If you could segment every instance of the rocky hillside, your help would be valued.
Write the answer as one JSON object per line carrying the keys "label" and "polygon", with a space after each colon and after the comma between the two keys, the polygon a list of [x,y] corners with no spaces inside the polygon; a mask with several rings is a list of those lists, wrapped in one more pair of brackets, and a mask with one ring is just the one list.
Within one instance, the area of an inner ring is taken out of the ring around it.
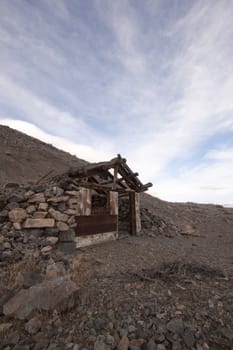
{"label": "rocky hillside", "polygon": [[50,145],[5,126],[0,125],[0,188],[7,183],[15,182],[20,184],[28,182],[35,182],[46,174],[54,175],[65,172],[69,167],[82,165],[86,163],[86,162],[66,152],[59,150],[51,145]]}
{"label": "rocky hillside", "polygon": [[177,234],[205,237],[208,230],[214,234],[219,234],[232,233],[233,217],[233,208],[226,208],[220,205],[206,204],[201,204],[189,202],[185,203],[175,203],[164,201],[144,193],[141,195],[143,227],[151,230],[153,226],[157,232],[158,229],[169,236],[169,235],[173,236]]}
{"label": "rocky hillside", "polygon": [[[64,175],[48,182],[29,184],[15,188],[9,186],[0,192],[0,350],[186,350],[231,350],[233,342],[233,259],[232,255],[233,233],[233,209],[220,206],[189,203],[169,203],[145,194],[141,195],[142,232],[140,236],[121,235],[119,240],[86,248],[74,249],[74,213],[78,205],[73,183]],[[85,162],[51,146],[6,127],[0,127],[0,182],[4,184],[12,182],[23,183],[31,181],[37,182],[38,178],[55,168],[56,172],[63,172],[71,165],[79,165]],[[120,228],[127,233],[127,202],[120,201]]]}

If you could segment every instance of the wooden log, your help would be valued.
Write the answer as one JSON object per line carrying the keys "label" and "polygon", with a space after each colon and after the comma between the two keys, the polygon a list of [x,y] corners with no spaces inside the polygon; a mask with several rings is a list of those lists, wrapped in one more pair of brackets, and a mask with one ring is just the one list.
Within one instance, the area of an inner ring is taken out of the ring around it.
{"label": "wooden log", "polygon": [[118,178],[118,182],[126,181],[125,180],[126,177],[127,177],[131,178],[130,177],[132,178],[133,177],[139,176],[139,173],[135,172],[135,173],[130,174],[126,176],[119,179]]}
{"label": "wooden log", "polygon": [[98,172],[99,171],[105,171],[115,167],[115,165],[119,164],[123,161],[122,160],[117,157],[109,161],[102,162],[89,164],[81,168],[70,169],[68,173],[71,177],[80,176],[89,176],[90,174],[94,174]]}
{"label": "wooden log", "polygon": [[105,191],[112,191],[112,186],[108,186],[100,184],[89,182],[81,182],[81,184],[84,188],[85,187],[93,189],[97,189]]}
{"label": "wooden log", "polygon": [[153,186],[153,184],[149,182],[149,183],[143,185],[141,189],[141,192],[148,190],[148,188]]}
{"label": "wooden log", "polygon": [[114,191],[117,187],[117,182],[118,170],[118,166],[117,164],[114,168],[114,172],[113,187]]}

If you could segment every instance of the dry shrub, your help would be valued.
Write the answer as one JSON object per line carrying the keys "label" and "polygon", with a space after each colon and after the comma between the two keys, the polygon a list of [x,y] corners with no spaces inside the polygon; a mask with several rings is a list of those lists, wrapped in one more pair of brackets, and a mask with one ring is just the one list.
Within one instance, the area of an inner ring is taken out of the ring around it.
{"label": "dry shrub", "polygon": [[18,262],[17,262],[6,267],[2,272],[2,276],[1,280],[4,281],[4,287],[11,289],[15,289],[19,288],[22,284],[22,280],[23,280],[22,274],[26,272],[30,272],[41,273],[43,269],[43,267],[38,262],[36,259],[27,259],[29,260],[25,260]]}
{"label": "dry shrub", "polygon": [[195,263],[197,262],[184,263],[180,261],[174,261],[172,262],[164,263],[156,268],[151,269],[147,270],[143,270],[143,276],[151,280],[158,278],[165,280],[172,280],[175,278],[176,280],[186,278],[184,277],[189,277],[193,278],[198,277],[203,278],[207,278],[226,277],[221,269],[217,269],[203,264]]}

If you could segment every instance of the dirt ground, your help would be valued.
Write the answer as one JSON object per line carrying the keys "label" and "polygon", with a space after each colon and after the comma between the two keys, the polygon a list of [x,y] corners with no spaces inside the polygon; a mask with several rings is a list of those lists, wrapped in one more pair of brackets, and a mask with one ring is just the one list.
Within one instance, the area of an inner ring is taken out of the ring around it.
{"label": "dirt ground", "polygon": [[[5,316],[0,312],[0,349],[7,350],[121,350],[221,350],[233,350],[233,210],[220,206],[189,203],[169,203],[147,195],[142,195],[141,202],[143,225],[143,233],[138,236],[131,236],[121,233],[119,240],[76,250],[74,254],[56,254],[56,250],[48,255],[36,255],[31,251],[31,256],[24,254],[22,260],[11,262],[1,261],[0,277],[0,311],[7,293],[15,295],[25,287],[24,273],[36,272],[44,281],[48,278],[47,273],[48,267],[59,264],[60,274],[71,277],[79,289],[73,308],[55,309],[48,312],[40,310],[33,315],[32,319],[19,320],[13,317]],[[30,252],[30,247],[25,241],[24,250]],[[13,256],[18,252],[12,251]]]}
{"label": "dirt ground", "polygon": [[[81,253],[80,276],[84,273],[85,277],[83,296],[87,310],[95,310],[96,315],[101,315],[101,320],[109,319],[109,311],[114,313],[114,321],[119,323],[118,327],[127,328],[129,316],[131,323],[136,324],[137,332],[132,336],[141,337],[147,341],[153,338],[159,349],[177,349],[233,349],[233,343],[233,238],[233,234],[214,234],[206,232],[205,237],[176,237],[172,239],[161,236],[152,237],[144,236],[123,238],[118,241],[83,249]],[[186,323],[186,333],[173,339],[174,333],[169,340],[166,328],[170,320],[178,317]],[[137,327],[140,320],[146,323],[152,323],[151,328]],[[91,340],[89,327],[84,338]],[[131,339],[132,334],[127,333]],[[87,276],[87,271],[91,273]]]}
{"label": "dirt ground", "polygon": [[[64,261],[72,278],[80,288],[79,296],[75,307],[71,310],[59,313],[46,313],[41,312],[38,316],[42,322],[41,329],[34,334],[28,334],[24,321],[15,321],[10,331],[2,336],[2,350],[56,349],[90,349],[101,350],[120,349],[144,350],[185,349],[233,349],[233,237],[232,233],[207,232],[200,237],[180,236],[170,238],[159,235],[151,237],[145,234],[137,237],[122,236],[119,240],[81,249],[74,255],[60,259]],[[2,316],[0,322],[12,322],[12,320]]]}
{"label": "dirt ground", "polygon": [[83,265],[85,269],[89,270],[88,261],[96,260],[98,264],[90,267],[96,273],[110,275],[117,273],[131,273],[138,272],[144,269],[148,269],[155,268],[165,263],[170,263],[178,261],[184,264],[197,264],[205,265],[212,268],[220,269],[226,275],[233,275],[233,234],[214,234],[210,233],[205,236],[196,237],[188,236],[178,236],[174,238],[170,238],[160,235],[154,237],[150,237],[146,235],[132,237],[128,236],[121,238],[115,242],[111,242],[86,248],[81,249],[81,253],[85,262]]}

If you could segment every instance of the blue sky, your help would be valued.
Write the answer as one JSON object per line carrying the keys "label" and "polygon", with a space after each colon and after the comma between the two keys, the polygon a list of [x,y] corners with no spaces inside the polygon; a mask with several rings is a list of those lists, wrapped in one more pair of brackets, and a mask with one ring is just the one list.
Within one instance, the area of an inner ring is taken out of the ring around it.
{"label": "blue sky", "polygon": [[28,0],[0,0],[0,124],[8,125],[90,161],[99,161],[111,158],[120,153],[128,159],[129,165],[139,172],[141,180],[154,182],[152,193],[160,198],[173,201],[191,201],[233,204],[233,2],[229,0],[196,1],[184,0]]}

